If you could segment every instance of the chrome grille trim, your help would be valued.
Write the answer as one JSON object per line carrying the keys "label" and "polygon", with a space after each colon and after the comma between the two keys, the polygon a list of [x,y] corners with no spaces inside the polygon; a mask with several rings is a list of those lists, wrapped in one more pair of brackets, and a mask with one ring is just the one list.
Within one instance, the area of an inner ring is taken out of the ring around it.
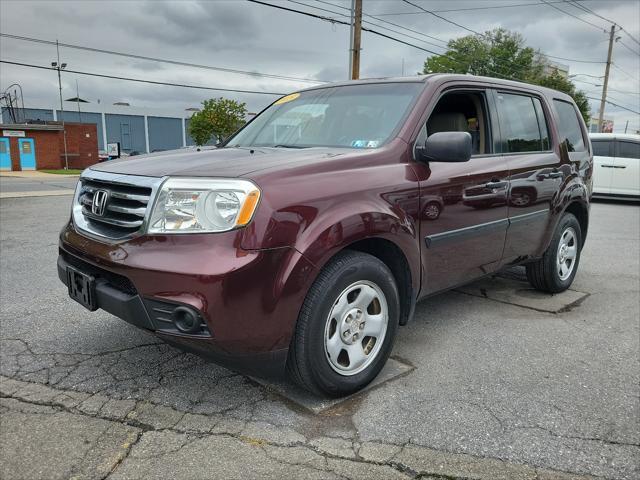
{"label": "chrome grille trim", "polygon": [[[84,233],[109,241],[122,241],[140,235],[145,232],[153,200],[164,178],[138,176],[134,175],[113,174],[87,169],[80,177],[75,193],[72,212],[73,222],[76,228]],[[98,190],[108,190],[108,198],[106,208],[102,216],[93,213],[92,208],[94,194]]]}

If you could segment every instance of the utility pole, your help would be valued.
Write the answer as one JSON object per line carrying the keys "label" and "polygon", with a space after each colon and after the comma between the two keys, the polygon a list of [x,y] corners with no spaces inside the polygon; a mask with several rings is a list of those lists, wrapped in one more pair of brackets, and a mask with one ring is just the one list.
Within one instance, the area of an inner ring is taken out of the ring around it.
{"label": "utility pole", "polygon": [[353,28],[351,58],[351,80],[359,79],[360,71],[360,59],[362,15],[362,0],[354,0],[355,7],[354,11]]}
{"label": "utility pole", "polygon": [[59,44],[57,39],[56,41],[57,57],[57,61],[51,63],[52,67],[56,68],[58,75],[59,89],[59,93],[61,112],[61,118],[63,130],[64,155],[65,159],[65,169],[68,169],[68,162],[67,141],[65,124],[64,117],[64,109],[62,93],[61,76],[61,70],[67,67],[67,63],[60,63]]}
{"label": "utility pole", "polygon": [[615,29],[616,25],[612,24],[610,31],[610,34],[607,59],[604,78],[602,94],[598,119],[598,127],[597,131],[602,133],[603,126],[604,112],[606,100],[609,76],[612,57],[613,46],[615,34]]}

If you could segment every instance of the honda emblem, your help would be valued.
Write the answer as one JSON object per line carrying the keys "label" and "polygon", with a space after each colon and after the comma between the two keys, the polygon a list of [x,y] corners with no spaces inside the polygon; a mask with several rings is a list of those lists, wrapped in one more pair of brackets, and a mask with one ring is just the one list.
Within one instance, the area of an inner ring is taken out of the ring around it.
{"label": "honda emblem", "polygon": [[109,190],[100,189],[95,191],[93,197],[92,205],[91,206],[91,210],[94,215],[101,216],[105,214],[107,204],[109,196]]}

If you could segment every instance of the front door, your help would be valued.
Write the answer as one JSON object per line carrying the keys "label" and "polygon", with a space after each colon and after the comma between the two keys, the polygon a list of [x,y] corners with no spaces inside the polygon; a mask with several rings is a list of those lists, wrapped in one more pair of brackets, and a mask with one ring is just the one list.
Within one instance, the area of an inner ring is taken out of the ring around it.
{"label": "front door", "polygon": [[492,134],[497,128],[496,121],[492,113],[490,92],[476,89],[449,91],[441,95],[416,142],[419,146],[429,134],[446,131],[468,131],[472,137],[473,153],[470,161],[459,163],[416,163],[415,167],[420,178],[421,213],[420,218],[420,237],[422,244],[423,287],[422,295],[449,288],[494,271],[501,262],[508,223],[507,198],[509,173],[506,160],[496,152]]}
{"label": "front door", "polygon": [[10,139],[4,137],[0,139],[0,170],[11,170],[12,166],[10,152]]}
{"label": "front door", "polygon": [[20,138],[18,141],[19,150],[20,164],[22,170],[36,170],[36,160],[34,144],[34,140],[30,138]]}

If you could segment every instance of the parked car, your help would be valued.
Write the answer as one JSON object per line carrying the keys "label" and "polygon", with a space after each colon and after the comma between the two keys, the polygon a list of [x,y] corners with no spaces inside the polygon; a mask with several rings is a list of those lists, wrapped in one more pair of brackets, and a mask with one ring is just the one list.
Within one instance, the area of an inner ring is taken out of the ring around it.
{"label": "parked car", "polygon": [[593,195],[603,198],[640,200],[640,135],[604,133],[591,133],[590,137],[594,153]]}
{"label": "parked car", "polygon": [[[569,288],[576,274],[588,227],[592,156],[584,122],[570,96],[529,84],[473,76],[436,74],[413,78],[363,80],[313,88],[281,97],[217,149],[183,150],[108,162],[84,170],[74,195],[71,218],[60,234],[58,272],[73,299],[92,311],[101,308],[181,348],[192,351],[248,374],[288,377],[306,389],[321,395],[340,396],[362,389],[379,373],[391,352],[398,329],[412,319],[416,301],[515,264],[526,264],[527,277],[535,289],[556,293]],[[506,201],[489,209],[475,210],[453,204],[443,216],[442,192],[468,192],[471,186],[501,184],[506,193],[520,180],[546,192],[535,201],[513,208]],[[550,169],[562,176],[539,175]]]}

